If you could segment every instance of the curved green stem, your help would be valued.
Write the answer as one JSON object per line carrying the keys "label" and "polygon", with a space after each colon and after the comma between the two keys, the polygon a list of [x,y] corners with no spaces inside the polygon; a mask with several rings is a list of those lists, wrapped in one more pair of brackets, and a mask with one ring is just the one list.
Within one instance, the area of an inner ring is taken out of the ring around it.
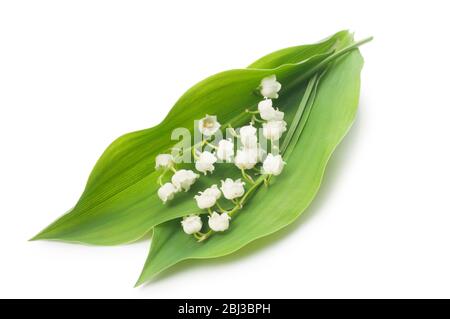
{"label": "curved green stem", "polygon": [[[241,210],[246,202],[255,191],[266,181],[267,175],[266,175],[259,177],[250,188],[244,195],[241,199],[236,202],[236,206],[230,211],[227,214],[231,217]],[[203,234],[203,235],[200,240],[197,238],[199,242],[203,241],[210,237],[210,236],[215,232],[210,229],[207,233]]]}
{"label": "curved green stem", "polygon": [[210,230],[208,232],[201,235],[201,236],[195,238],[199,241],[197,242],[201,242],[207,239],[213,232],[214,231]]}
{"label": "curved green stem", "polygon": [[217,150],[219,148],[217,146],[207,141],[206,140],[206,145],[210,146],[212,148]]}
{"label": "curved green stem", "polygon": [[192,153],[194,160],[197,160],[198,158],[197,151],[196,147],[192,147]]}
{"label": "curved green stem", "polygon": [[216,201],[216,205],[221,212],[224,213],[224,212],[228,212],[229,211],[225,209],[217,202]]}
{"label": "curved green stem", "polygon": [[244,169],[241,169],[241,173],[244,179],[250,183],[250,184],[254,184],[255,183],[254,181],[249,174],[245,173]]}
{"label": "curved green stem", "polygon": [[265,121],[259,119],[254,115],[253,114],[251,121],[254,122],[261,123],[265,123]]}

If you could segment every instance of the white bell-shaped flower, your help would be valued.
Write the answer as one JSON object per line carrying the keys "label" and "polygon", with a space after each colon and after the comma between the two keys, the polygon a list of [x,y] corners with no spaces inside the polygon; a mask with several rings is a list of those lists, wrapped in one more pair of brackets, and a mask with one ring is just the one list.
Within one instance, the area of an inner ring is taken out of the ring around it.
{"label": "white bell-shaped flower", "polygon": [[250,125],[244,126],[239,129],[239,132],[241,143],[244,147],[245,148],[255,148],[257,145],[257,130],[254,126]]}
{"label": "white bell-shaped flower", "polygon": [[192,215],[190,216],[184,217],[182,221],[181,222],[183,229],[185,233],[190,235],[196,233],[200,231],[202,227],[202,221],[200,217],[196,215]]}
{"label": "white bell-shaped flower", "polygon": [[221,197],[221,193],[217,186],[218,185],[212,185],[211,187],[202,192],[199,192],[199,195],[194,196],[195,201],[196,200],[197,204],[200,209],[207,209],[213,207],[216,203],[217,200]]}
{"label": "white bell-shaped flower", "polygon": [[255,135],[249,135],[244,138],[241,138],[241,143],[244,148],[251,149],[256,148],[258,143],[257,136]]}
{"label": "white bell-shaped flower", "polygon": [[258,144],[256,149],[254,149],[256,153],[257,161],[258,162],[263,162],[264,158],[266,154],[266,151],[262,148],[260,144]]}
{"label": "white bell-shaped flower", "polygon": [[174,162],[173,156],[170,154],[160,154],[156,156],[155,163],[155,167],[156,169],[165,168],[169,168],[173,166]]}
{"label": "white bell-shaped flower", "polygon": [[217,120],[217,116],[206,115],[204,118],[200,119],[198,123],[199,127],[199,131],[204,135],[208,137],[214,135],[219,129],[221,125],[220,124]]}
{"label": "white bell-shaped flower", "polygon": [[200,153],[196,162],[195,165],[196,170],[205,174],[206,176],[207,172],[212,172],[214,169],[214,164],[217,160],[217,159],[214,154],[208,151],[202,151],[204,152]]}
{"label": "white bell-shaped flower", "polygon": [[232,218],[226,213],[218,214],[217,212],[213,212],[209,217],[208,224],[209,226],[213,231],[220,232],[227,230],[229,227],[229,220]]}
{"label": "white bell-shaped flower", "polygon": [[216,198],[212,196],[208,196],[200,192],[199,195],[195,195],[194,197],[195,201],[196,199],[197,205],[200,209],[206,209],[210,208],[214,206],[216,202]]}
{"label": "white bell-shaped flower", "polygon": [[171,183],[166,183],[159,188],[157,193],[160,199],[165,203],[169,200],[173,199],[174,195],[178,192],[178,189]]}
{"label": "white bell-shaped flower", "polygon": [[190,170],[181,169],[176,172],[172,177],[172,183],[175,187],[177,190],[181,190],[188,191],[190,188],[195,182],[199,175]]}
{"label": "white bell-shaped flower", "polygon": [[261,118],[267,121],[276,121],[283,120],[284,116],[284,112],[282,112],[273,108],[271,99],[266,99],[258,103],[258,110],[260,114]]}
{"label": "white bell-shaped flower", "polygon": [[278,175],[281,173],[284,167],[285,163],[282,158],[281,155],[278,155],[268,154],[266,158],[263,163],[263,167],[262,168],[263,174]]}
{"label": "white bell-shaped flower", "polygon": [[282,120],[283,121],[270,121],[266,123],[263,123],[263,134],[266,139],[273,141],[279,140],[284,132],[286,131],[287,124],[286,122]]}
{"label": "white bell-shaped flower", "polygon": [[260,92],[262,96],[273,99],[274,98],[278,98],[278,92],[279,92],[281,88],[281,83],[277,82],[275,74],[262,79],[260,86]]}
{"label": "white bell-shaped flower", "polygon": [[245,192],[245,188],[244,187],[245,183],[240,180],[242,179],[238,179],[234,181],[230,178],[227,178],[225,181],[221,180],[221,190],[224,195],[225,199],[232,200],[243,196]]}
{"label": "white bell-shaped flower", "polygon": [[235,157],[235,165],[240,169],[252,169],[258,162],[259,152],[258,148],[244,148],[242,149],[237,151],[237,153]]}
{"label": "white bell-shaped flower", "polygon": [[212,196],[213,197],[217,200],[221,197],[221,192],[217,186],[216,184],[215,184],[210,187],[204,190],[203,193],[204,194],[208,196]]}
{"label": "white bell-shaped flower", "polygon": [[230,162],[231,161],[234,154],[234,145],[232,141],[230,140],[222,139],[224,140],[219,141],[215,154],[219,160]]}

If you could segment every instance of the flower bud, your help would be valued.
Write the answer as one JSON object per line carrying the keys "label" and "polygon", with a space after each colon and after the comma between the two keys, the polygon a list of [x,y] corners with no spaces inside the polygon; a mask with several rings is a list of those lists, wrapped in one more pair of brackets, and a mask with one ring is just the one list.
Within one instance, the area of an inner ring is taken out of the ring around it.
{"label": "flower bud", "polygon": [[203,151],[205,152],[200,153],[199,157],[196,162],[195,165],[196,170],[205,174],[206,176],[207,172],[211,172],[215,169],[213,164],[217,161],[217,158],[212,153],[208,151]]}
{"label": "flower bud", "polygon": [[226,139],[219,141],[217,149],[215,154],[219,160],[226,161],[230,162],[234,154],[234,143],[229,140],[224,140]]}
{"label": "flower bud", "polygon": [[229,227],[229,220],[232,218],[226,213],[218,214],[217,212],[213,212],[209,217],[208,224],[210,228],[214,231],[219,232],[227,230]]}
{"label": "flower bud", "polygon": [[171,183],[166,183],[159,188],[157,193],[160,199],[165,203],[169,200],[173,199],[174,196],[177,191],[178,191],[176,187]]}
{"label": "flower bud", "polygon": [[266,158],[263,163],[263,174],[278,175],[282,172],[283,168],[286,163],[285,163],[282,158],[280,154],[275,156],[272,154],[268,154]]}
{"label": "flower bud", "polygon": [[155,163],[155,167],[156,169],[163,168],[169,168],[173,166],[174,162],[172,155],[168,154],[160,154],[156,156]]}
{"label": "flower bud", "polygon": [[224,181],[222,180],[221,190],[223,193],[225,198],[229,200],[233,200],[233,199],[241,197],[244,195],[245,191],[244,187],[245,183],[238,179],[234,181],[230,178],[228,178]]}
{"label": "flower bud", "polygon": [[221,196],[221,192],[218,188],[216,184],[215,184],[210,187],[206,189],[202,192],[208,196],[210,196],[214,197],[217,201]]}
{"label": "flower bud", "polygon": [[235,158],[235,165],[240,169],[250,169],[254,167],[257,163],[258,162],[259,152],[258,148],[249,149],[243,148],[245,149],[238,150],[236,155]]}
{"label": "flower bud", "polygon": [[260,94],[266,98],[272,98],[270,99],[277,98],[278,98],[278,92],[279,92],[281,88],[281,83],[277,82],[275,74],[262,79],[260,86]]}
{"label": "flower bud", "polygon": [[192,215],[190,216],[184,217],[182,221],[181,222],[183,229],[183,231],[187,234],[193,234],[200,231],[202,227],[202,221],[200,217],[196,215]]}
{"label": "flower bud", "polygon": [[266,99],[258,103],[258,110],[260,114],[261,118],[267,121],[276,121],[283,120],[284,116],[284,113],[278,110],[275,110],[272,106],[272,100],[270,99]]}
{"label": "flower bud", "polygon": [[279,140],[284,132],[286,131],[286,127],[287,125],[285,121],[270,121],[266,123],[263,123],[263,134],[266,139],[273,141]]}
{"label": "flower bud", "polygon": [[241,142],[245,149],[246,148],[255,148],[257,145],[257,137],[256,132],[257,134],[257,129],[250,124],[251,125],[244,126],[239,129],[239,133]]}
{"label": "flower bud", "polygon": [[172,177],[172,183],[178,191],[181,190],[188,191],[190,188],[195,182],[199,175],[190,170],[181,169],[176,172]]}
{"label": "flower bud", "polygon": [[199,195],[194,196],[195,201],[196,200],[197,204],[200,209],[207,209],[213,207],[216,203],[217,200],[221,197],[221,193],[219,189],[218,190],[217,185],[212,185],[211,187],[202,192],[199,192]]}
{"label": "flower bud", "polygon": [[213,135],[217,132],[220,127],[220,123],[217,121],[217,117],[215,116],[206,115],[204,118],[200,119],[198,124],[199,126],[199,131],[204,135],[208,137]]}

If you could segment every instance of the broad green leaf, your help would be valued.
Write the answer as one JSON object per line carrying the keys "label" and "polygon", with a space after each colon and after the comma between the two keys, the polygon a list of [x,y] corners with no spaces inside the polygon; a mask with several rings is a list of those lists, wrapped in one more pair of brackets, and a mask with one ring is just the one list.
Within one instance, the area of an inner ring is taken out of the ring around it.
{"label": "broad green leaf", "polygon": [[247,67],[250,68],[275,68],[283,64],[294,63],[298,63],[298,61],[302,61],[314,56],[320,52],[326,52],[343,46],[343,44],[347,44],[350,34],[346,31],[340,31],[334,35],[316,44],[303,45],[282,49],[267,55],[259,59]]}
{"label": "broad green leaf", "polygon": [[[89,178],[84,192],[74,208],[36,235],[32,240],[47,239],[103,245],[111,245],[129,242],[139,239],[155,226],[169,220],[185,215],[195,209],[192,196],[185,193],[167,206],[162,205],[156,194],[158,172],[154,172],[154,159],[157,154],[168,150],[175,142],[170,139],[171,131],[178,127],[185,127],[192,130],[193,121],[202,117],[207,113],[217,115],[221,123],[242,124],[250,119],[241,111],[255,105],[261,98],[253,92],[264,76],[275,74],[282,83],[286,83],[282,90],[283,100],[297,103],[303,90],[304,82],[312,72],[336,50],[349,43],[352,37],[348,32],[343,31],[318,44],[290,48],[284,51],[278,51],[257,61],[248,69],[240,69],[223,72],[208,78],[188,90],[177,102],[162,123],[152,128],[127,134],[114,141],[107,149],[96,164]],[[212,181],[203,178],[194,191]]]}
{"label": "broad green leaf", "polygon": [[232,220],[230,229],[223,233],[216,233],[207,240],[200,243],[180,230],[180,220],[173,220],[155,227],[149,255],[137,284],[141,284],[168,268],[184,260],[214,258],[232,253],[251,242],[275,232],[293,222],[307,207],[313,199],[320,185],[328,161],[332,153],[350,127],[354,119],[358,104],[360,83],[360,73],[363,61],[359,51],[353,51],[334,62],[320,81],[308,118],[295,146],[292,150],[285,169],[281,175],[275,178],[269,187],[261,187],[255,195]]}

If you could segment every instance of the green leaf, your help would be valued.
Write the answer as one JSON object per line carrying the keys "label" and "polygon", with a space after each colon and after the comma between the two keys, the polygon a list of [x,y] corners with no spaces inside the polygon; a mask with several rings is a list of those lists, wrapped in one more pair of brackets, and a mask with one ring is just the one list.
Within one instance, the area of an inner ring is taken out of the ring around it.
{"label": "green leaf", "polygon": [[[261,97],[253,93],[261,79],[267,75],[276,74],[279,81],[286,84],[281,92],[284,97],[281,101],[297,103],[303,91],[304,82],[314,70],[326,66],[320,62],[326,62],[333,52],[351,41],[352,37],[347,31],[343,31],[318,44],[295,47],[275,52],[252,64],[250,69],[240,69],[223,72],[208,78],[188,90],[177,102],[162,123],[152,128],[127,134],[114,141],[107,149],[96,164],[88,180],[85,190],[74,208],[51,224],[32,239],[47,239],[103,245],[111,245],[129,242],[139,239],[157,225],[196,210],[191,195],[185,194],[164,207],[156,195],[158,173],[154,169],[154,159],[157,154],[168,151],[174,143],[169,137],[173,129],[179,127],[185,127],[191,130],[193,121],[202,117],[207,113],[217,115],[221,122],[236,125],[242,124],[250,119],[242,111],[257,104]],[[198,183],[194,191],[209,183],[208,179],[202,179],[204,183]]]}
{"label": "green leaf", "polygon": [[279,50],[263,57],[252,63],[248,68],[261,68],[266,69],[271,68],[275,68],[283,64],[296,63],[310,58],[321,52],[325,52],[332,51],[347,44],[350,36],[349,31],[341,31],[328,38],[318,43],[291,47]]}
{"label": "green leaf", "polygon": [[358,104],[360,83],[360,73],[363,63],[360,52],[356,50],[335,61],[320,81],[309,115],[296,144],[292,150],[283,174],[275,178],[275,182],[268,187],[261,187],[245,206],[243,210],[232,219],[230,229],[223,233],[216,233],[207,240],[200,243],[180,230],[180,220],[173,220],[155,227],[150,252],[137,284],[141,284],[168,268],[184,260],[214,258],[232,253],[251,242],[275,232],[293,222],[307,207],[313,199],[319,187],[328,161],[332,153],[350,127],[354,119]]}

